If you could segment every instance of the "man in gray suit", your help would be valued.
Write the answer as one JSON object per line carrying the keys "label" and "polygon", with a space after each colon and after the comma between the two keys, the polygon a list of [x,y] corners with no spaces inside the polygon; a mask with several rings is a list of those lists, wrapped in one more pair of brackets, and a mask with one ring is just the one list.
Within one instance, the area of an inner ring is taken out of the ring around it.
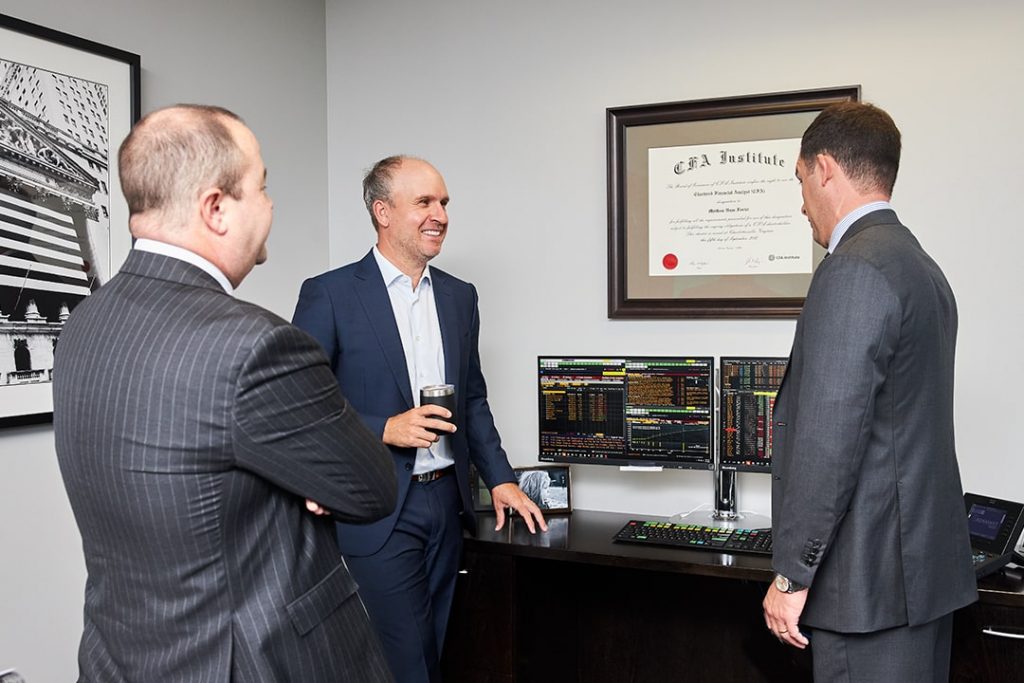
{"label": "man in gray suit", "polygon": [[811,643],[816,681],[946,681],[948,677],[953,611],[977,599],[953,433],[953,385],[957,314],[953,294],[942,272],[888,205],[900,159],[900,134],[889,115],[872,105],[845,103],[825,109],[804,132],[796,172],[814,239],[830,253],[814,275],[797,327],[789,366],[775,405],[773,488],[774,570],[778,573],[763,602],[766,625],[783,642],[802,648]]}
{"label": "man in gray suit", "polygon": [[396,482],[390,455],[339,392],[327,360],[315,340],[268,311],[233,298],[233,291],[256,264],[264,261],[273,205],[266,193],[266,173],[255,136],[234,114],[218,108],[184,105],[151,113],[135,127],[119,151],[120,173],[136,244],[118,275],[75,308],[60,337],[54,372],[56,453],[82,539],[88,573],[79,661],[82,681],[389,681],[390,677],[353,581],[338,554],[331,520],[313,513],[332,512],[335,519],[358,524],[387,516],[396,504]]}

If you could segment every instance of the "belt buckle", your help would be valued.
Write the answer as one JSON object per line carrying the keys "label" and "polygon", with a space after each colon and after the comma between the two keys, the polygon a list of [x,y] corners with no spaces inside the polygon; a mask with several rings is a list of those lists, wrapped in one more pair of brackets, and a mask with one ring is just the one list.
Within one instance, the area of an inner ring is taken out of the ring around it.
{"label": "belt buckle", "polygon": [[427,483],[432,482],[444,476],[448,469],[447,467],[442,469],[434,470],[419,474],[411,475],[414,482],[421,483]]}

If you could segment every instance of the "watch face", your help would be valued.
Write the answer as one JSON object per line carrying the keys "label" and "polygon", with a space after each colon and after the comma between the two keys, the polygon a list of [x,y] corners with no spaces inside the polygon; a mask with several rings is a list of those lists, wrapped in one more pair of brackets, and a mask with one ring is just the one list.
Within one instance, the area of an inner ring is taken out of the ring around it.
{"label": "watch face", "polygon": [[781,575],[776,575],[775,581],[775,585],[778,590],[782,592],[786,593],[790,592],[790,581],[785,577]]}

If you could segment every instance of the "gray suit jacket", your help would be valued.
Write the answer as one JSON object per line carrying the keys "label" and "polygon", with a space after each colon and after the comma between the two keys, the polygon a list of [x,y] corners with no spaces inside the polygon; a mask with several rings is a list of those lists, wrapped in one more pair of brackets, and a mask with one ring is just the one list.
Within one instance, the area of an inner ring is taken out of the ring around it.
{"label": "gray suit jacket", "polygon": [[394,507],[396,487],[392,458],[340,394],[326,359],[315,340],[269,312],[228,296],[208,274],[180,260],[134,250],[116,277],[75,308],[60,337],[54,369],[54,420],[59,464],[82,537],[88,574],[79,662],[83,681],[387,681],[390,677],[353,582],[339,556],[330,518],[319,518],[303,509],[306,496],[318,501],[343,521],[369,522],[387,515]]}
{"label": "gray suit jacket", "polygon": [[801,623],[838,632],[869,632],[900,625],[925,623],[976,600],[976,590],[953,431],[953,385],[957,314],[954,296],[941,271],[890,209],[867,214],[855,223],[815,273],[797,327],[789,367],[776,401],[773,455],[774,570],[811,588]]}

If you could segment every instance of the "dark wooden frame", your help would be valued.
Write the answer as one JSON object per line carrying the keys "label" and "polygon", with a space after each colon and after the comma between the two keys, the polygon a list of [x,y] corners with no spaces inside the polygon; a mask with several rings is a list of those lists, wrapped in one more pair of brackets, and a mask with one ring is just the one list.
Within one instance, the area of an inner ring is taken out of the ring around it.
{"label": "dark wooden frame", "polygon": [[[0,29],[24,34],[39,41],[42,47],[51,42],[57,49],[81,52],[84,58],[95,58],[123,64],[126,69],[126,82],[121,83],[119,87],[128,87],[127,93],[130,109],[130,124],[137,122],[141,112],[141,59],[139,55],[66,33],[32,23],[0,13]],[[31,407],[23,413],[12,412],[5,403],[0,405],[0,428],[24,426],[51,422],[53,418],[52,411],[39,411],[37,407]],[[110,140],[110,154],[116,153],[116,145]],[[7,58],[4,48],[0,47],[0,58]],[[127,225],[117,226],[127,234]],[[115,272],[116,268],[112,262],[111,273]],[[11,390],[4,386],[0,391]]]}
{"label": "dark wooden frame", "polygon": [[626,130],[635,127],[727,119],[747,120],[752,130],[756,130],[759,118],[767,115],[794,114],[819,111],[832,103],[860,100],[860,85],[825,89],[608,108],[606,113],[608,180],[608,318],[767,318],[796,317],[802,308],[803,297],[779,298],[630,298],[627,293],[628,212],[630,199],[627,195]]}

